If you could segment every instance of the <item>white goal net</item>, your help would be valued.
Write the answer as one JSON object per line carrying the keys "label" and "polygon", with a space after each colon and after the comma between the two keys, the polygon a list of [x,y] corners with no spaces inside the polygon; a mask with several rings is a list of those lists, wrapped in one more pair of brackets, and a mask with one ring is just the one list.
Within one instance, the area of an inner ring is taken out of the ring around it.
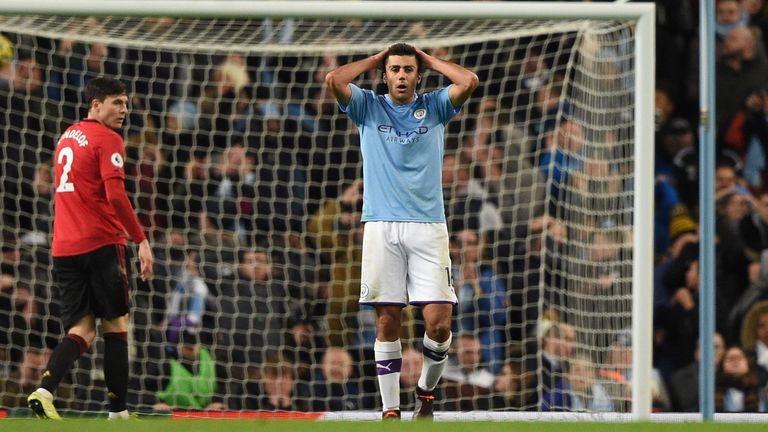
{"label": "white goal net", "polygon": [[[116,76],[129,86],[130,118],[121,132],[126,141],[128,190],[156,253],[155,277],[147,283],[138,282],[132,296],[130,409],[331,411],[380,409],[373,358],[374,312],[358,307],[361,228],[359,218],[361,161],[358,133],[322,82],[327,71],[402,41],[469,68],[480,77],[480,86],[446,129],[444,187],[456,291],[460,301],[454,312],[454,346],[439,391],[439,410],[631,411],[632,334],[635,208],[654,205],[636,200],[636,20],[545,19],[478,19],[290,18],[193,18],[55,15],[0,14],[0,130],[2,197],[2,288],[0,295],[0,365],[2,369],[2,409],[25,407],[25,394],[36,387],[47,355],[63,335],[51,270],[52,152],[59,133],[85,114],[84,84],[100,75]],[[108,403],[101,365],[103,349],[98,339],[59,388],[57,403],[63,411],[100,411]],[[194,397],[178,400],[164,396],[171,359],[183,359],[184,348],[196,344],[210,354],[215,365],[215,381]],[[424,331],[418,307],[404,310],[403,410],[412,409],[415,380],[419,372],[419,342]],[[371,72],[354,81],[362,87],[384,91],[380,73]],[[445,77],[426,71],[419,92],[450,84]]]}

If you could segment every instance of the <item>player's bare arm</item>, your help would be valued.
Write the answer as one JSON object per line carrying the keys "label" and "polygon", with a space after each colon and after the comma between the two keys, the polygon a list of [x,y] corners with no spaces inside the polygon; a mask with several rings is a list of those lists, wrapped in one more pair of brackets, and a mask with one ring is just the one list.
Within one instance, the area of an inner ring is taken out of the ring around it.
{"label": "player's bare arm", "polygon": [[418,48],[415,48],[422,60],[425,69],[431,69],[440,73],[450,79],[453,84],[449,90],[449,96],[454,108],[462,105],[470,96],[479,84],[479,79],[477,75],[471,71],[455,63],[445,61],[430,55]]}
{"label": "player's bare arm", "polygon": [[364,59],[344,65],[328,73],[325,78],[325,82],[331,89],[337,101],[343,105],[346,105],[352,97],[352,91],[349,87],[349,84],[360,75],[370,70],[383,66],[383,61],[388,51],[388,48],[378,53]]}

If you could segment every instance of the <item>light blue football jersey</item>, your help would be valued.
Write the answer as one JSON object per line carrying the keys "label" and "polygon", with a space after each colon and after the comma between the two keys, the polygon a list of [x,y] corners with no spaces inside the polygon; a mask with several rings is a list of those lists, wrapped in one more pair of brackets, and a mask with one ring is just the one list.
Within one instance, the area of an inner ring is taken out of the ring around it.
{"label": "light blue football jersey", "polygon": [[364,194],[362,220],[369,221],[445,222],[445,216],[442,192],[442,161],[444,153],[444,128],[450,119],[460,111],[460,107],[454,107],[449,100],[448,86],[422,95],[417,94],[411,103],[403,105],[394,104],[388,95],[376,95],[373,91],[362,89],[351,83],[352,96],[348,104],[340,107],[355,123],[359,129],[363,162]]}

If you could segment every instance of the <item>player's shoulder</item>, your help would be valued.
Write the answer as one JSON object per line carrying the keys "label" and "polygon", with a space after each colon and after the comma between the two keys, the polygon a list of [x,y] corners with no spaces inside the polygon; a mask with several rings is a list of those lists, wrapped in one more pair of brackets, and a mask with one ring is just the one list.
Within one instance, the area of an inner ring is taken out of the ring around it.
{"label": "player's shoulder", "polygon": [[441,87],[429,91],[424,93],[422,95],[425,100],[426,101],[442,97],[446,97],[448,90],[449,87]]}
{"label": "player's shoulder", "polygon": [[83,120],[73,125],[73,127],[77,126],[81,130],[87,135],[93,138],[94,140],[93,144],[103,144],[109,142],[122,142],[123,138],[118,132],[96,121],[90,120]]}

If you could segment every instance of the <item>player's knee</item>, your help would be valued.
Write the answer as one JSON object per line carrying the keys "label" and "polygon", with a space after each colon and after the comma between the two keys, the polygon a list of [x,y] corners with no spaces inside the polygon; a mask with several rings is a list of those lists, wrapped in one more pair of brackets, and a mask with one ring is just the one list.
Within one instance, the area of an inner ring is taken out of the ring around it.
{"label": "player's knee", "polygon": [[440,342],[446,341],[449,337],[451,333],[451,324],[450,320],[439,320],[427,326],[427,334],[431,339],[435,341]]}
{"label": "player's knee", "polygon": [[70,330],[69,334],[73,334],[77,336],[86,344],[86,348],[91,346],[96,336],[96,332],[85,329],[78,329],[74,328]]}

